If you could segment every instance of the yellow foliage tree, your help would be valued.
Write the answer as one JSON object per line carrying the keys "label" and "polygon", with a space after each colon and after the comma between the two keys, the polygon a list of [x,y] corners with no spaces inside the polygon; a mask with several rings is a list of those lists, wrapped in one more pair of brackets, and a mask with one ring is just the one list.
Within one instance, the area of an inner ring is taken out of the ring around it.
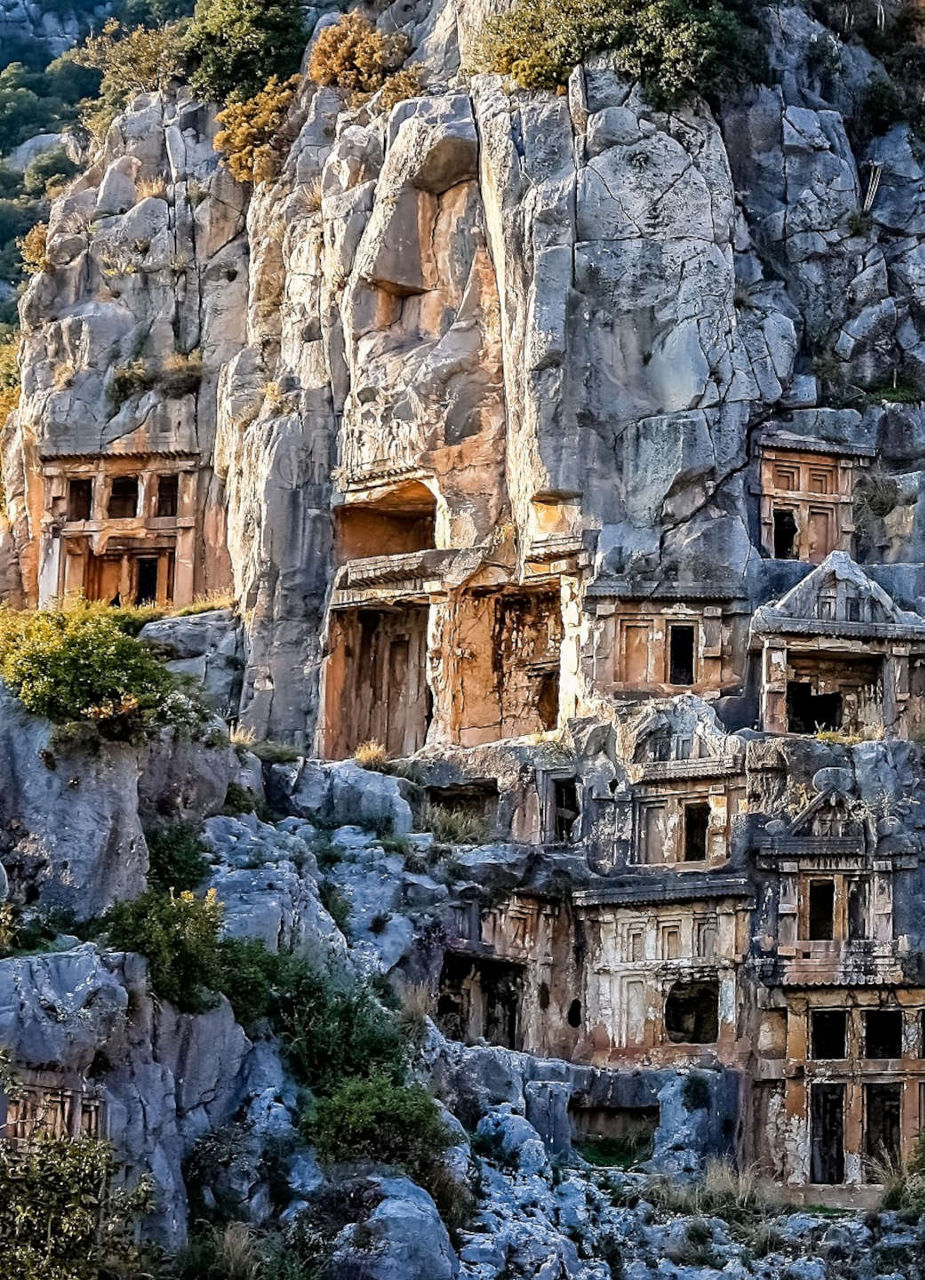
{"label": "yellow foliage tree", "polygon": [[337,87],[349,93],[354,102],[361,102],[379,90],[391,74],[401,66],[409,51],[408,39],[402,34],[386,35],[379,31],[359,12],[355,10],[345,14],[335,22],[322,30],[314,44],[309,63],[309,76],[316,84]]}
{"label": "yellow foliage tree", "polygon": [[300,78],[296,75],[281,83],[274,75],[257,96],[244,101],[232,100],[216,119],[222,127],[215,138],[214,147],[223,154],[223,162],[235,178],[242,182],[259,182],[271,180],[278,174],[294,136],[292,129],[287,127],[287,121]]}

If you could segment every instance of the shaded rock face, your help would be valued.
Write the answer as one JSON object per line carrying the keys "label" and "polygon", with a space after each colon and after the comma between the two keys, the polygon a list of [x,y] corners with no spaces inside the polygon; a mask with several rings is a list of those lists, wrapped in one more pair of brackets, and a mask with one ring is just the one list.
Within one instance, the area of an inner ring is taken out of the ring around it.
{"label": "shaded rock face", "polygon": [[30,716],[16,699],[0,689],[0,819],[3,823],[0,847],[15,901],[46,911],[61,910],[83,920],[104,913],[114,902],[135,897],[144,889],[149,860],[142,824],[160,825],[178,821],[197,821],[221,808],[230,782],[238,779],[242,767],[233,749],[173,740],[172,734],[140,748],[105,742],[94,755],[75,745],[59,745],[48,722]]}

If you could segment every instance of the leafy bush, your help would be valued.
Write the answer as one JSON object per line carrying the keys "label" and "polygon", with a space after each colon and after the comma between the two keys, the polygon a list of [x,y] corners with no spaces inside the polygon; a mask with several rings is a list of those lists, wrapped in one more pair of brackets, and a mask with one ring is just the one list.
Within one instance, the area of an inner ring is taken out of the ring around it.
{"label": "leafy bush", "polygon": [[37,274],[47,269],[49,264],[47,256],[47,237],[48,227],[47,223],[41,222],[36,224],[18,241],[23,269],[28,275]]}
{"label": "leafy bush", "polygon": [[344,1077],[363,1076],[375,1072],[386,1075],[397,1083],[402,1079],[407,1062],[408,1048],[397,1016],[384,1008],[366,985],[348,985],[302,962],[285,958],[272,996],[274,1025],[284,1045],[291,1067],[298,1076],[320,1094],[330,1092]]}
{"label": "leafy bush", "polygon": [[361,102],[383,87],[390,74],[398,70],[408,53],[408,40],[401,34],[386,35],[379,31],[357,9],[344,14],[334,23],[322,29],[313,46],[308,69],[310,78],[319,85],[334,86],[350,94],[354,102]]}
{"label": "leafy bush", "polygon": [[329,882],[321,886],[320,896],[321,902],[332,918],[338,929],[343,933],[347,933],[350,913],[350,905],[339,886]]}
{"label": "leafy bush", "polygon": [[299,82],[299,76],[294,76],[281,83],[275,75],[255,97],[242,101],[233,98],[217,118],[222,127],[215,137],[214,148],[222,153],[225,165],[238,181],[255,183],[271,180],[277,176],[293,141],[293,132],[286,128],[287,119]]}
{"label": "leafy bush", "polygon": [[223,907],[212,889],[201,899],[188,892],[168,895],[150,889],[133,902],[115,904],[102,921],[110,944],[114,949],[137,952],[148,959],[150,985],[154,994],[185,1012],[200,1012],[211,1006],[211,993],[219,989],[223,975],[219,939],[223,918]]}
{"label": "leafy bush", "polygon": [[565,83],[574,66],[591,53],[612,50],[616,71],[641,81],[649,99],[655,107],[669,107],[694,94],[718,95],[759,74],[763,65],[757,33],[750,24],[751,6],[748,0],[652,0],[577,0],[565,8],[554,0],[518,0],[510,11],[489,19],[481,33],[475,57],[476,69],[511,75],[523,89],[551,89]]}
{"label": "leafy bush", "polygon": [[224,102],[234,93],[241,101],[256,97],[272,77],[286,80],[298,71],[307,38],[301,5],[295,0],[197,0],[187,46],[193,68],[192,81],[195,91],[210,101]]}
{"label": "leafy bush", "polygon": [[0,1238],[3,1242],[4,1274],[19,1280],[98,1280],[101,1275],[135,1275],[138,1260],[133,1233],[134,1220],[148,1208],[150,1197],[146,1184],[127,1192],[116,1185],[117,1165],[110,1145],[87,1136],[76,1139],[39,1137],[23,1147],[0,1141]]}
{"label": "leafy bush", "polygon": [[422,1085],[398,1085],[386,1075],[377,1073],[367,1078],[344,1079],[329,1097],[318,1099],[306,1118],[306,1124],[321,1161],[331,1163],[352,1160],[368,1160],[401,1166],[412,1179],[426,1181],[427,1172],[451,1144],[452,1139],[432,1096]]}
{"label": "leafy bush", "polygon": [[233,781],[228,786],[221,813],[227,816],[237,816],[243,813],[254,813],[261,821],[268,821],[272,816],[270,808],[264,799],[256,794],[253,790]]}
{"label": "leafy bush", "polygon": [[149,855],[148,887],[164,893],[195,890],[210,871],[210,864],[203,845],[194,826],[188,823],[179,823],[166,827],[146,832]]}
{"label": "leafy bush", "polygon": [[104,739],[137,740],[165,725],[195,733],[205,724],[209,715],[197,691],[191,690],[174,677],[148,647],[127,633],[103,607],[77,607],[69,609],[19,613],[0,607],[0,676],[28,710],[60,724],[84,720],[93,722]]}
{"label": "leafy bush", "polygon": [[0,608],[0,676],[30,712],[60,724],[76,721],[93,721],[103,738],[132,741],[170,723],[181,730],[198,730],[208,717],[199,695],[184,688],[147,646],[124,632],[122,625],[102,609],[89,607],[18,613],[6,608]]}
{"label": "leafy bush", "polygon": [[379,101],[382,110],[387,113],[400,102],[419,95],[422,88],[422,70],[418,65],[403,68],[389,76],[384,82]]}
{"label": "leafy bush", "polygon": [[83,114],[83,122],[97,136],[104,134],[114,118],[138,94],[166,90],[171,80],[182,75],[186,66],[185,39],[186,23],[174,22],[151,28],[140,26],[125,29],[116,18],[108,18],[99,34],[92,34],[71,56],[76,65],[103,73],[98,97]]}
{"label": "leafy bush", "polygon": [[18,359],[20,340],[18,330],[0,343],[0,426],[18,405],[20,390],[20,377]]}
{"label": "leafy bush", "polygon": [[63,148],[59,147],[39,155],[29,163],[23,176],[23,185],[27,194],[40,196],[44,195],[49,187],[61,186],[75,176],[79,170]]}

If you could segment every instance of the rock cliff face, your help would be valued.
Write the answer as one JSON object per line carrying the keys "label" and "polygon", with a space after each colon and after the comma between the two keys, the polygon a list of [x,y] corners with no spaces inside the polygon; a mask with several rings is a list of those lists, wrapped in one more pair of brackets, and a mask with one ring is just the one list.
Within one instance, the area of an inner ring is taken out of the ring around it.
{"label": "rock cliff face", "polygon": [[[767,81],[723,102],[659,113],[600,56],[575,69],[563,93],[527,93],[464,66],[488,4],[414,0],[384,9],[381,27],[406,32],[422,70],[422,92],[386,111],[302,80],[291,114],[293,144],[277,178],[249,190],[235,183],[213,153],[214,117],[186,93],[140,99],[114,124],[96,164],[53,206],[45,262],[21,302],[23,396],[2,442],[8,563],[31,604],[81,591],[101,600],[187,605],[197,594],[231,592],[236,607],[149,623],[143,638],[205,685],[215,711],[250,735],[296,743],[299,759],[261,767],[222,745],[116,749],[83,764],[54,751],[46,729],[3,702],[0,737],[9,744],[3,859],[17,900],[99,911],[145,882],[144,819],[155,811],[201,823],[231,933],[423,990],[435,1020],[417,1065],[491,1154],[476,1231],[455,1252],[424,1193],[397,1178],[372,1177],[363,1230],[344,1224],[334,1250],[345,1275],[605,1278],[608,1249],[628,1260],[625,1275],[821,1277],[839,1249],[856,1261],[874,1241],[886,1275],[893,1221],[829,1236],[823,1220],[798,1214],[781,1225],[783,1248],[753,1269],[740,1242],[713,1228],[709,1266],[655,1270],[659,1258],[690,1253],[685,1230],[636,1204],[645,1174],[594,1176],[575,1154],[604,1139],[683,1180],[733,1151],[798,1201],[873,1201],[875,1160],[908,1156],[925,1119],[925,938],[921,923],[925,709],[925,170],[908,125],[870,136],[867,88],[879,64],[794,5],[764,13]],[[163,1141],[169,1187],[193,1137],[248,1107],[253,1044],[216,1011],[241,1088],[203,1076]],[[157,1075],[168,1112],[182,1081],[175,1040],[208,1062],[197,1028],[152,1011],[131,1059]],[[270,1216],[257,1143],[236,1187],[211,1188],[256,1223]],[[81,950],[30,965],[88,966],[118,1007],[127,989],[122,960]],[[305,1207],[324,1181],[304,1148],[287,1170],[289,1199]],[[264,795],[273,821],[218,813],[230,782]],[[370,774],[346,759],[363,743],[381,743],[396,775]],[[186,1203],[175,1189],[157,1229],[179,1236]],[[153,1160],[162,1138],[147,1130],[128,1145],[134,1161]],[[559,1186],[549,1158],[577,1159],[581,1174]]]}

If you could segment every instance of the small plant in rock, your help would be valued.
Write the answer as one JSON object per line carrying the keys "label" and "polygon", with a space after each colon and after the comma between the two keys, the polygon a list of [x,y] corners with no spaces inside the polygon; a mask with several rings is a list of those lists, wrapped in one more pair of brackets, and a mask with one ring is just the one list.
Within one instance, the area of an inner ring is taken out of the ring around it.
{"label": "small plant in rock", "polygon": [[164,893],[195,890],[209,873],[210,865],[205,849],[194,826],[188,823],[178,823],[171,826],[147,831],[146,838],[149,854],[148,887]]}
{"label": "small plant in rock", "polygon": [[327,882],[321,886],[319,897],[321,902],[332,918],[338,929],[344,934],[348,933],[351,910],[350,904],[339,887],[331,882]]}
{"label": "small plant in rock", "polygon": [[387,77],[383,85],[378,101],[382,111],[388,113],[400,102],[420,95],[422,87],[422,68],[417,65],[411,65],[403,68]]}
{"label": "small plant in rock", "polygon": [[304,1119],[306,1129],[323,1163],[365,1160],[398,1165],[414,1179],[426,1181],[428,1172],[450,1144],[451,1137],[433,1097],[422,1085],[398,1085],[387,1076],[378,1073],[366,1078],[353,1078],[342,1082],[329,1097],[318,1100]]}
{"label": "small plant in rock", "polygon": [[358,745],[353,754],[354,762],[361,768],[372,771],[385,772],[388,764],[388,753],[384,745],[371,739]]}
{"label": "small plant in rock", "polygon": [[486,825],[482,817],[464,809],[455,809],[440,803],[426,802],[420,806],[417,821],[421,829],[432,833],[436,842],[449,845],[458,844],[480,844],[487,838]]}
{"label": "small plant in rock", "polygon": [[378,30],[357,10],[352,10],[322,30],[314,43],[308,67],[309,76],[316,84],[336,87],[347,92],[355,103],[362,102],[383,87],[390,75],[399,69],[409,50],[407,39],[401,34],[386,35]]}
{"label": "small plant in rock", "polygon": [[0,428],[9,415],[17,407],[20,393],[20,376],[18,362],[20,338],[18,330],[0,343]]}
{"label": "small plant in rock", "polygon": [[47,246],[48,226],[47,222],[38,222],[17,242],[23,269],[28,275],[34,275],[48,270],[51,264],[47,254]]}
{"label": "small plant in rock", "polygon": [[154,386],[156,380],[153,373],[143,360],[135,359],[114,369],[111,375],[108,388],[110,400],[114,408],[118,409],[130,399],[144,394]]}
{"label": "small plant in rock", "polygon": [[169,353],[164,360],[158,380],[166,396],[173,398],[179,398],[197,392],[202,380],[202,355],[198,349],[187,354],[176,352]]}
{"label": "small plant in rock", "polygon": [[262,821],[268,821],[271,817],[270,809],[265,800],[256,795],[254,791],[233,780],[227,787],[225,799],[221,811],[225,816],[237,816],[244,813],[253,813]]}
{"label": "small plant in rock", "polygon": [[216,119],[222,127],[215,137],[214,148],[222,154],[224,164],[239,182],[256,183],[273,180],[279,173],[294,139],[295,132],[288,120],[300,81],[298,75],[281,82],[274,75],[255,97],[242,101],[234,97]]}
{"label": "small plant in rock", "polygon": [[148,890],[135,901],[114,905],[101,922],[112,948],[140,953],[148,960],[150,986],[154,994],[185,1012],[202,1012],[213,1004],[212,992],[219,990],[222,972],[219,942],[224,910],[213,889],[200,899],[190,892],[166,895],[155,890]]}

